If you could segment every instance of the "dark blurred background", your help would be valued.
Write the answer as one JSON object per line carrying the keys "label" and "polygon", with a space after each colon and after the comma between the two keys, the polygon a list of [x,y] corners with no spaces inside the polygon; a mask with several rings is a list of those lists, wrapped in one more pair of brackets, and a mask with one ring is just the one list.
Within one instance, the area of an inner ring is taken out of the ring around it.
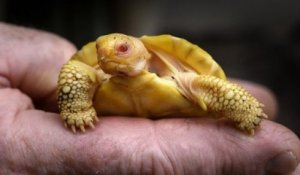
{"label": "dark blurred background", "polygon": [[220,0],[202,0],[181,1],[165,0],[153,1],[133,0],[129,1],[123,0],[111,0],[107,1],[93,0],[53,0],[49,1],[31,0],[22,1],[16,0],[0,0],[0,21],[46,30],[62,36],[74,43],[78,48],[89,41],[94,40],[97,36],[114,32],[120,32],[137,36],[166,33],[183,37],[197,44],[206,50],[219,62],[230,77],[246,79],[262,84],[273,90],[278,99],[280,108],[278,121],[300,135],[300,107],[299,103],[300,97],[299,83],[300,63],[300,0],[234,0],[230,1]]}

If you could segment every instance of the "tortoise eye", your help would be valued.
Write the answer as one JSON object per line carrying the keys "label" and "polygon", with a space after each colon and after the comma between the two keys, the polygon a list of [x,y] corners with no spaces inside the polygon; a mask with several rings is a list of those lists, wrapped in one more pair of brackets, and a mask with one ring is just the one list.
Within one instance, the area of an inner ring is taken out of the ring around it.
{"label": "tortoise eye", "polygon": [[122,44],[118,46],[117,49],[118,52],[127,52],[129,48],[130,47],[126,44]]}
{"label": "tortoise eye", "polygon": [[115,49],[116,49],[118,55],[123,55],[128,53],[130,49],[130,45],[127,43],[122,43],[118,45],[117,45]]}

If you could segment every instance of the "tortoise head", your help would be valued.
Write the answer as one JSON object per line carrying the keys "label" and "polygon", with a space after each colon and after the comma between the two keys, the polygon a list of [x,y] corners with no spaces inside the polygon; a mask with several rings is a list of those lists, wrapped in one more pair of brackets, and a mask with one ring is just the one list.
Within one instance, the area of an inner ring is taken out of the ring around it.
{"label": "tortoise head", "polygon": [[112,75],[133,76],[137,75],[146,69],[147,61],[150,57],[149,53],[141,41],[137,38],[129,36],[122,34],[110,34],[99,37],[96,41],[97,52],[99,65],[104,72]]}

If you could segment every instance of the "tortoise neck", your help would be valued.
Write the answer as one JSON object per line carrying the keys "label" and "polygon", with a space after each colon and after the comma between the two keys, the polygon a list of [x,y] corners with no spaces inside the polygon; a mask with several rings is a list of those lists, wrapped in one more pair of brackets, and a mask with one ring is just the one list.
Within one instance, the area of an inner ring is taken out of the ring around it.
{"label": "tortoise neck", "polygon": [[145,70],[146,71],[142,71],[140,74],[133,76],[115,76],[111,78],[111,80],[112,82],[124,87],[126,87],[136,89],[143,86],[152,80],[155,76],[155,74],[149,72]]}

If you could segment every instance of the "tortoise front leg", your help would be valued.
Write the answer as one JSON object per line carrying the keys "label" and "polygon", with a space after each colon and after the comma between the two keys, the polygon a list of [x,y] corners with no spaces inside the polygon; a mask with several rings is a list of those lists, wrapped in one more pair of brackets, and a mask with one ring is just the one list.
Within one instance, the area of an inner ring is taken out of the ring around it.
{"label": "tortoise front leg", "polygon": [[237,123],[237,127],[254,135],[254,129],[258,126],[261,121],[261,118],[267,118],[267,116],[262,109],[263,105],[254,97],[243,88],[239,85],[213,76],[207,75],[186,75],[185,78],[180,78],[183,80],[181,84],[184,84],[190,95],[203,109],[210,113],[214,116],[219,117],[224,117],[233,121]]}
{"label": "tortoise front leg", "polygon": [[70,126],[73,132],[76,132],[76,127],[80,128],[84,133],[85,129],[84,126],[87,125],[94,128],[93,122],[98,120],[96,112],[93,106],[92,100],[95,90],[98,85],[95,72],[92,68],[85,64],[75,60],[70,60],[65,64],[61,70],[59,77],[58,84],[58,92],[57,94],[59,111],[63,121],[65,122],[65,126]]}

